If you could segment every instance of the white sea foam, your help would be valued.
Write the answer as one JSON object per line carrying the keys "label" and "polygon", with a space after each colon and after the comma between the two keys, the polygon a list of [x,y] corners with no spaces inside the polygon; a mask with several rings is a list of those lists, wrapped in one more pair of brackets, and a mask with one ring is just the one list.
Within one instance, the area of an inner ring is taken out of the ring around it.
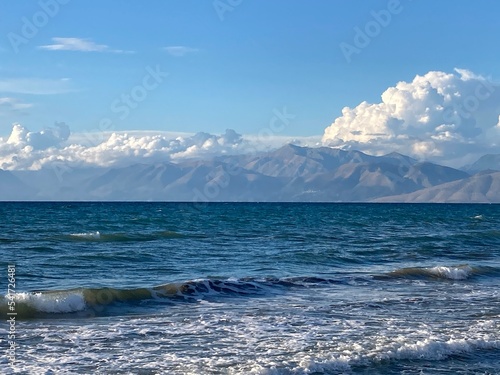
{"label": "white sea foam", "polygon": [[470,266],[466,265],[464,266],[450,267],[442,266],[438,266],[425,269],[430,273],[438,277],[454,280],[464,280],[468,278],[472,274],[473,270]]}
{"label": "white sea foam", "polygon": [[487,350],[500,348],[500,340],[495,340],[491,341],[480,339],[462,339],[452,339],[442,342],[428,339],[420,341],[392,345],[388,344],[378,347],[374,350],[359,354],[347,352],[329,359],[323,360],[306,357],[299,363],[299,367],[293,372],[300,374],[308,374],[312,372],[348,371],[354,366],[366,366],[371,363],[375,363],[383,361],[402,360],[426,360],[437,361],[444,360],[452,356],[457,355],[467,354],[479,349]]}
{"label": "white sea foam", "polygon": [[[205,305],[201,308],[168,307],[169,313],[155,317],[122,319],[115,321],[94,321],[62,330],[57,321],[45,323],[38,334],[43,335],[46,346],[27,347],[27,358],[37,358],[37,361],[20,361],[26,373],[45,373],[48,368],[57,373],[66,374],[74,373],[75,363],[85,369],[90,357],[94,362],[107,363],[106,371],[130,373],[151,368],[151,373],[194,374],[211,372],[236,374],[283,375],[321,373],[350,373],[354,367],[365,366],[368,374],[370,366],[404,360],[416,360],[441,361],[455,355],[468,354],[480,350],[500,349],[497,320],[486,320],[476,321],[461,329],[451,328],[441,331],[434,329],[420,331],[415,327],[409,328],[401,322],[383,319],[388,324],[374,329],[362,324],[354,331],[348,321],[291,314],[273,314],[271,305],[252,303],[253,307],[265,313],[256,315],[229,309],[222,313],[219,305]],[[110,362],[109,352],[117,353]],[[53,350],[60,343],[60,351]],[[197,345],[190,345],[191,340]]]}
{"label": "white sea foam", "polygon": [[382,356],[382,359],[416,359],[443,360],[453,355],[469,353],[477,349],[493,349],[500,348],[500,341],[496,340],[492,341],[487,341],[483,339],[471,339],[462,338],[458,339],[449,339],[443,342],[427,339],[411,343],[406,343],[398,348],[394,351],[388,351],[386,355]]}
{"label": "white sea foam", "polygon": [[72,292],[62,292],[40,293],[16,293],[16,302],[25,304],[35,309],[39,312],[48,313],[68,313],[82,311],[86,308],[86,305],[83,293],[76,291]]}

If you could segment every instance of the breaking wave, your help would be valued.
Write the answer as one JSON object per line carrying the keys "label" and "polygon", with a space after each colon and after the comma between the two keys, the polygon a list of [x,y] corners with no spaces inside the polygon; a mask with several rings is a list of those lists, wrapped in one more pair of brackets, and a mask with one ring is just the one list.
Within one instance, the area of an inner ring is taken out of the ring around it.
{"label": "breaking wave", "polygon": [[[74,314],[86,316],[106,314],[105,307],[111,305],[141,303],[149,301],[190,302],[212,297],[223,296],[256,296],[271,293],[280,287],[301,287],[313,284],[313,285],[337,283],[338,281],[313,277],[297,277],[281,279],[276,278],[256,279],[252,278],[240,279],[202,279],[176,283],[170,283],[148,288],[119,289],[115,288],[78,288],[61,290],[15,293],[15,310],[20,318],[45,318],[56,317],[62,314]],[[0,313],[6,313],[8,308],[7,296],[0,298]]]}
{"label": "breaking wave", "polygon": [[453,280],[466,280],[478,276],[483,276],[498,275],[500,271],[498,269],[491,267],[473,267],[466,264],[465,265],[451,266],[420,267],[403,268],[391,272],[381,277],[383,278],[387,277],[392,278],[423,278],[430,279]]}

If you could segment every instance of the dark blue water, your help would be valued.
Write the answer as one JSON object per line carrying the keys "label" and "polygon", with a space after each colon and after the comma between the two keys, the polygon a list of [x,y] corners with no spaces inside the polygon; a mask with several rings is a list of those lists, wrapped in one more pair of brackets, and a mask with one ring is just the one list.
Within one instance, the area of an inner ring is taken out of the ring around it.
{"label": "dark blue water", "polygon": [[[15,315],[15,339],[9,341],[10,324],[0,325],[0,343],[8,355],[1,359],[2,373],[39,374],[440,374],[500,374],[500,295],[500,205],[272,204],[209,204],[205,206],[174,203],[0,203],[0,258],[2,294],[7,295],[9,271],[15,279],[14,307],[6,296],[0,302],[0,309],[6,320]],[[16,351],[7,351],[13,340]]]}

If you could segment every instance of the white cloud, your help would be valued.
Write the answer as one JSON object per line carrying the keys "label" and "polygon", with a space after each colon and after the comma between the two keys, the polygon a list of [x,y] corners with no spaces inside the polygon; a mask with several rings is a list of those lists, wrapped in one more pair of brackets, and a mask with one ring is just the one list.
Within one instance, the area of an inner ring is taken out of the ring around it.
{"label": "white cloud", "polygon": [[0,169],[31,169],[36,168],[39,159],[51,154],[58,153],[58,148],[62,143],[68,139],[70,133],[69,128],[65,123],[56,123],[55,127],[45,129],[39,132],[32,132],[19,124],[14,124],[12,131],[7,139],[0,138]]}
{"label": "white cloud", "polygon": [[167,46],[169,47],[164,47],[164,50],[168,52],[171,56],[178,57],[182,57],[190,53],[195,53],[199,51],[198,49],[185,46]]}
{"label": "white cloud", "polygon": [[183,132],[167,131],[138,130],[137,130],[129,130],[125,131],[107,131],[99,132],[77,133],[72,133],[68,139],[68,143],[81,145],[87,147],[94,146],[101,143],[110,138],[112,134],[121,135],[126,135],[130,137],[140,138],[147,137],[159,136],[166,139],[174,139],[179,137],[186,138],[191,137],[194,133]]}
{"label": "white cloud", "polygon": [[37,48],[52,51],[68,51],[91,52],[100,52],[123,53],[133,53],[133,51],[128,51],[112,49],[107,45],[102,44],[98,44],[88,39],[78,38],[73,38],[55,37],[51,40],[55,43],[48,45],[42,45]]}
{"label": "white cloud", "polygon": [[71,85],[71,81],[67,78],[57,79],[24,78],[23,78],[14,78],[10,79],[6,79],[0,80],[0,92],[25,94],[40,95],[51,95],[68,93],[74,91]]}
{"label": "white cloud", "polygon": [[309,138],[303,140],[284,137],[279,137],[280,142],[273,137],[251,136],[243,136],[228,128],[224,134],[217,135],[201,132],[194,134],[183,133],[179,135],[166,132],[157,133],[140,131],[130,132],[99,133],[77,134],[70,136],[69,128],[64,124],[57,124],[54,128],[46,129],[40,132],[31,132],[20,124],[14,124],[11,134],[5,139],[0,139],[0,169],[13,170],[30,170],[64,164],[65,167],[91,166],[120,166],[138,163],[168,161],[175,161],[183,159],[206,158],[222,155],[255,153],[278,147],[291,141],[298,144],[310,142]]}
{"label": "white cloud", "polygon": [[36,150],[43,150],[48,148],[57,146],[68,139],[70,132],[69,127],[64,123],[56,123],[54,128],[48,128],[38,132],[31,132],[19,124],[14,124],[12,132],[6,142],[8,144],[23,148],[29,146]]}
{"label": "white cloud", "polygon": [[485,78],[463,69],[456,69],[454,73],[446,73],[438,71],[432,71],[422,76],[417,75],[412,82],[399,82],[396,86],[388,88],[381,96],[382,102],[374,104],[363,102],[354,108],[345,107],[342,111],[342,115],[326,128],[322,140],[324,144],[349,149],[356,149],[374,154],[380,154],[396,151],[416,157],[448,163],[488,152],[499,152],[493,148],[500,142],[500,133],[496,126],[499,120],[500,108],[500,86]]}

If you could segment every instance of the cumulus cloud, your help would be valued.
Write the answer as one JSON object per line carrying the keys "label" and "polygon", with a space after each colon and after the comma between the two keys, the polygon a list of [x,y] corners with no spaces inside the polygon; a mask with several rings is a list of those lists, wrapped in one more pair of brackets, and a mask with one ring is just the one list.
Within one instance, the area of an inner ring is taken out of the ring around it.
{"label": "cumulus cloud", "polygon": [[202,132],[197,133],[193,136],[187,139],[179,138],[175,140],[174,146],[175,151],[172,155],[173,158],[192,158],[201,157],[205,155],[217,155],[233,153],[241,151],[244,144],[242,136],[231,129],[227,129],[225,133],[219,136],[216,136],[208,133]]}
{"label": "cumulus cloud", "polygon": [[45,154],[56,152],[59,146],[68,139],[70,132],[69,127],[64,123],[56,123],[54,127],[45,129],[39,132],[31,132],[26,128],[19,124],[14,124],[11,134],[6,139],[0,138],[0,169],[28,169],[32,168],[39,158],[43,158]]}
{"label": "cumulus cloud", "polygon": [[179,137],[171,139],[161,135],[154,135],[138,137],[132,136],[127,133],[112,133],[108,139],[93,147],[84,147],[72,145],[61,150],[61,154],[65,160],[78,159],[83,163],[105,166],[130,164],[134,162],[174,160],[184,158],[195,158],[205,156],[212,156],[236,152],[241,144],[241,136],[232,130],[228,130],[222,135],[216,135],[200,132],[188,137]]}
{"label": "cumulus cloud", "polygon": [[248,151],[251,146],[242,136],[229,128],[224,134],[216,135],[202,132],[187,136],[178,136],[172,139],[163,134],[156,134],[136,136],[132,134],[116,132],[110,134],[97,142],[93,134],[81,135],[71,139],[80,139],[79,143],[68,142],[70,131],[67,125],[63,123],[57,123],[54,127],[37,132],[32,132],[19,124],[14,124],[11,134],[5,139],[0,138],[0,169],[11,170],[35,170],[53,165],[62,163],[69,167],[126,165],[134,163],[145,162],[172,161],[189,158],[211,157],[219,155],[242,153]]}
{"label": "cumulus cloud", "polygon": [[48,148],[57,146],[68,139],[70,132],[69,127],[64,123],[59,123],[55,122],[55,127],[45,129],[39,132],[31,132],[27,129],[19,124],[14,124],[12,131],[6,143],[21,148],[28,146],[32,147],[35,150],[43,150]]}
{"label": "cumulus cloud", "polygon": [[10,135],[4,139],[0,138],[0,169],[9,170],[35,170],[54,167],[60,168],[125,166],[136,163],[151,163],[169,161],[175,162],[185,159],[206,159],[221,155],[250,154],[268,151],[282,146],[287,143],[310,144],[319,141],[319,137],[296,138],[274,135],[254,135],[244,136],[231,129],[227,129],[223,134],[218,135],[202,132],[196,134],[142,131],[103,133],[83,133],[71,134],[68,126],[63,123],[56,123],[54,127],[48,128],[38,132],[33,132],[19,124],[14,124]]}
{"label": "cumulus cloud", "polygon": [[456,69],[452,74],[433,70],[422,76],[418,75],[410,82],[399,82],[396,86],[388,88],[381,96],[381,102],[377,103],[362,102],[355,108],[344,107],[342,115],[326,128],[322,140],[323,144],[348,149],[355,149],[374,154],[381,154],[396,151],[422,159],[428,159],[451,164],[458,164],[488,152],[497,152],[500,139],[499,115],[500,111],[500,86],[486,78],[464,69]]}

